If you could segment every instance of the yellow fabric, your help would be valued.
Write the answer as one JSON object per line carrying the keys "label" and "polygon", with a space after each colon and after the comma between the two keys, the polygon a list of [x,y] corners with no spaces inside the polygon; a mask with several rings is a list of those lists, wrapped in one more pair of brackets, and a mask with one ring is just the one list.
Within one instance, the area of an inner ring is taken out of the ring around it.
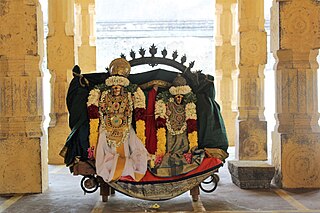
{"label": "yellow fabric", "polygon": [[118,147],[117,148],[117,152],[119,155],[118,160],[117,158],[117,163],[112,181],[114,181],[118,180],[121,176],[125,166],[126,161],[124,148],[124,144],[123,143]]}
{"label": "yellow fabric", "polygon": [[135,176],[134,180],[135,178],[135,181],[139,181],[143,178],[145,174],[140,174],[135,172],[134,174]]}

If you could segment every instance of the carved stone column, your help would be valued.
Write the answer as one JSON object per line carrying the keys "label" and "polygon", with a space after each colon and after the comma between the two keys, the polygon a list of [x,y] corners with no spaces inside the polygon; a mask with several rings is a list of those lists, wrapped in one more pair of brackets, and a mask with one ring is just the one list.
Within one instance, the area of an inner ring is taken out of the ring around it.
{"label": "carved stone column", "polygon": [[37,193],[42,192],[48,188],[48,173],[45,136],[42,127],[43,116],[42,89],[41,65],[43,54],[43,23],[42,14],[39,2],[30,0],[20,1],[2,0],[0,6],[0,162],[2,162],[0,168],[0,194],[25,193]]}
{"label": "carved stone column", "polygon": [[95,0],[76,0],[76,44],[75,42],[76,48],[76,62],[80,67],[83,73],[93,72],[96,71],[96,45],[95,40],[96,42],[95,29]]}
{"label": "carved stone column", "polygon": [[267,36],[264,27],[264,0],[239,0],[239,49],[240,53],[239,70],[238,97],[238,108],[239,112],[236,127],[237,132],[236,157],[242,160],[267,160],[267,124],[264,117],[264,68],[266,61],[266,48],[267,44],[266,40]]}
{"label": "carved stone column", "polygon": [[63,158],[58,154],[64,145],[70,131],[68,124],[68,114],[66,106],[66,97],[68,85],[67,77],[67,73],[71,73],[71,70],[74,65],[74,39],[73,32],[74,4],[73,0],[51,0],[48,5],[49,15],[49,19],[48,23],[49,31],[47,40],[48,64],[48,68],[50,71],[52,76],[51,81],[52,91],[51,98],[52,96],[51,105],[51,114],[50,112],[51,121],[49,125],[49,164],[63,164]]}
{"label": "carved stone column", "polygon": [[234,80],[232,77],[236,72],[235,56],[236,38],[234,33],[235,31],[235,12],[236,0],[216,0],[216,74],[217,88],[218,94],[217,98],[222,110],[222,115],[224,119],[226,127],[229,145],[234,146],[235,138],[235,124],[237,112],[232,108],[233,99],[237,96],[234,93]]}
{"label": "carved stone column", "polygon": [[273,142],[272,155],[273,163],[276,168],[276,172],[275,181],[278,186],[285,188],[320,188],[320,138],[318,121],[319,117],[318,108],[317,75],[318,64],[316,60],[320,46],[320,24],[319,20],[320,14],[320,5],[319,1],[311,0],[274,0],[272,8],[271,27],[271,49],[276,59],[275,73],[276,87],[276,125],[272,137]]}

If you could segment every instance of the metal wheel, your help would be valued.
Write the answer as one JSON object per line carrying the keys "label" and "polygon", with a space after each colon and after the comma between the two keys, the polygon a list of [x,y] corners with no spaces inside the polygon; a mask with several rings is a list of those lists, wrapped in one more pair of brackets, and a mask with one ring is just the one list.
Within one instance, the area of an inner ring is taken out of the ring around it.
{"label": "metal wheel", "polygon": [[99,185],[97,179],[94,175],[88,175],[90,176],[85,176],[81,179],[81,183],[80,183],[82,190],[86,193],[94,193],[99,187]]}
{"label": "metal wheel", "polygon": [[[202,184],[201,182],[199,186],[202,191],[207,193],[211,193],[211,192],[215,191],[215,190],[217,187],[218,183],[220,179],[218,175],[216,174],[214,174],[209,177],[211,178],[210,181],[203,181]],[[203,184],[207,185],[211,183],[213,183],[213,187],[210,189],[205,189],[207,188],[203,186]]]}
{"label": "metal wheel", "polygon": [[[213,175],[209,176],[206,180],[202,181],[202,183],[204,183],[204,184],[209,184],[213,182],[214,178],[213,178]],[[210,178],[210,179],[209,178]],[[209,180],[208,180],[209,179]]]}

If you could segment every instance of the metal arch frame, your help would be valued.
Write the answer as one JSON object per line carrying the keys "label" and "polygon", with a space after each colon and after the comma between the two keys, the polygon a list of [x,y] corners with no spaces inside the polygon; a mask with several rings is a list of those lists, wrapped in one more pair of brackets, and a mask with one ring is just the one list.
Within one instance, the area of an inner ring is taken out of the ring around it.
{"label": "metal arch frame", "polygon": [[[159,57],[155,56],[157,52],[157,47],[153,44],[152,44],[149,49],[149,54],[150,52],[151,56],[145,57],[145,54],[146,50],[141,47],[139,51],[140,58],[136,58],[136,53],[132,50],[131,49],[130,55],[131,59],[129,60],[127,59],[131,66],[132,67],[140,65],[148,65],[152,67],[159,65],[159,64],[166,65],[170,66],[175,68],[183,73],[187,70],[191,70],[191,68],[193,68],[195,61],[190,62],[188,66],[184,65],[187,59],[186,55],[183,55],[180,60],[180,62],[176,61],[177,57],[178,59],[178,53],[176,49],[172,54],[172,59],[170,58],[166,58],[167,54],[167,50],[165,48],[161,51],[162,57]],[[126,57],[122,52],[121,57],[126,59]]]}

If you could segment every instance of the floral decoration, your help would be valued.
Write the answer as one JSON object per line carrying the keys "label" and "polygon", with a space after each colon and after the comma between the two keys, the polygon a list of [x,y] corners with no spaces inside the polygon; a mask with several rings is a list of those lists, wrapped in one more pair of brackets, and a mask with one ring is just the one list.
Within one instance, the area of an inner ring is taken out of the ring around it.
{"label": "floral decoration", "polygon": [[188,133],[189,147],[189,152],[191,152],[191,150],[192,150],[196,147],[198,146],[198,142],[197,131],[193,131],[192,133]]}
{"label": "floral decoration", "polygon": [[95,88],[96,89],[93,89],[90,91],[87,103],[87,106],[93,105],[98,107],[100,97],[101,93],[99,89]]}
{"label": "floral decoration", "polygon": [[99,115],[99,107],[98,109],[100,96],[101,94],[100,89],[96,88],[93,88],[89,93],[87,104],[87,108],[89,119],[89,124],[90,128],[89,131],[89,138],[90,148],[88,148],[88,158],[92,160],[93,159],[95,158],[95,154],[96,146],[98,141]]}
{"label": "floral decoration", "polygon": [[107,78],[105,82],[106,85],[109,86],[119,85],[125,87],[127,87],[130,83],[130,82],[127,78],[120,76],[111,76]]}
{"label": "floral decoration", "polygon": [[183,95],[187,94],[191,92],[191,88],[187,85],[183,85],[185,86],[173,86],[169,88],[169,92],[173,95],[179,95],[177,94]]}
{"label": "floral decoration", "polygon": [[146,137],[145,134],[145,113],[146,109],[145,104],[146,106],[145,96],[143,92],[140,87],[137,87],[135,92],[133,93],[134,97],[134,106],[135,112],[136,128],[137,136],[141,141],[145,146]]}
{"label": "floral decoration", "polygon": [[99,110],[98,106],[97,106],[93,104],[91,104],[91,105],[87,107],[87,108],[89,119],[94,119],[99,118]]}
{"label": "floral decoration", "polygon": [[145,134],[145,121],[143,120],[139,120],[137,121],[136,122],[136,132],[137,136],[141,141],[145,146],[146,137]]}
{"label": "floral decoration", "polygon": [[191,132],[197,131],[197,120],[193,119],[189,119],[185,122],[187,122],[187,132],[189,133],[193,133]]}
{"label": "floral decoration", "polygon": [[166,129],[162,127],[157,130],[157,149],[155,154],[157,155],[155,156],[163,156],[166,152]]}
{"label": "floral decoration", "polygon": [[162,100],[158,100],[157,102],[156,100],[155,107],[155,119],[157,119],[159,117],[164,119],[166,115],[165,116],[166,112],[166,105],[164,101]]}
{"label": "floral decoration", "polygon": [[188,164],[190,164],[192,160],[192,154],[190,153],[184,153],[183,155],[186,160]]}
{"label": "floral decoration", "polygon": [[145,108],[145,104],[146,104],[145,100],[145,96],[143,92],[139,86],[133,94],[134,96],[134,108]]}
{"label": "floral decoration", "polygon": [[97,119],[90,119],[90,130],[89,139],[90,147],[93,147],[94,150],[96,146],[98,141],[99,127],[99,118],[95,118]]}
{"label": "floral decoration", "polygon": [[94,147],[91,147],[87,149],[88,155],[88,159],[93,160],[95,159],[95,155],[94,152],[95,154]]}
{"label": "floral decoration", "polygon": [[163,157],[164,156],[157,155],[154,162],[156,166],[157,165],[160,165],[162,161]]}
{"label": "floral decoration", "polygon": [[[163,156],[166,152],[166,133],[165,126],[171,134],[174,135],[181,134],[187,130],[188,135],[189,147],[189,153],[191,153],[191,150],[198,146],[197,128],[197,124],[196,103],[195,105],[196,99],[195,94],[191,93],[191,88],[188,86],[177,86],[179,87],[171,87],[169,90],[172,95],[177,94],[185,94],[183,102],[185,106],[185,111],[186,121],[184,125],[178,130],[174,131],[171,126],[170,122],[166,113],[166,102],[174,102],[174,98],[170,97],[166,94],[159,93],[158,98],[155,105],[155,115],[157,126],[157,138],[158,142],[157,145],[156,156]],[[171,88],[176,88],[172,90]]]}

